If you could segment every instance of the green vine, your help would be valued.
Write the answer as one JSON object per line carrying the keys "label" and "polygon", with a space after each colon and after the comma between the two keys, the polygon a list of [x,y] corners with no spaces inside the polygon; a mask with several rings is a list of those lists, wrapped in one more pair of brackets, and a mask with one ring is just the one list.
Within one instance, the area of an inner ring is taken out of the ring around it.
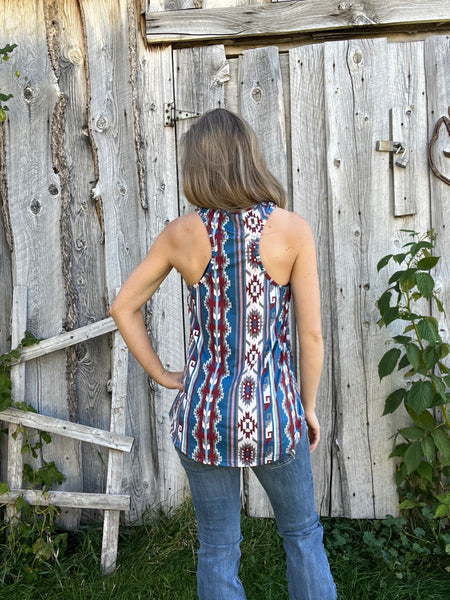
{"label": "green vine", "polygon": [[[9,109],[6,103],[14,96],[11,94],[5,94],[0,91],[0,122],[6,121],[6,113]],[[8,44],[0,49],[0,61],[4,62],[8,62],[10,58],[10,55],[17,46],[17,44]],[[15,73],[18,78],[20,75],[20,71],[16,71]]]}
{"label": "green vine", "polygon": [[385,404],[384,415],[391,414],[403,405],[414,423],[398,430],[394,437],[394,446],[391,456],[399,460],[396,480],[400,501],[400,508],[411,516],[415,522],[426,520],[431,513],[435,519],[444,519],[443,526],[447,526],[450,515],[450,491],[448,479],[450,472],[450,425],[448,411],[450,399],[450,369],[445,362],[450,350],[450,345],[442,340],[436,318],[422,313],[421,308],[427,312],[434,306],[440,313],[445,314],[444,307],[436,293],[435,282],[431,272],[441,258],[432,254],[436,244],[436,233],[432,230],[421,236],[415,231],[403,230],[413,239],[404,244],[400,253],[387,255],[380,260],[377,266],[378,272],[392,263],[400,268],[393,273],[388,282],[389,286],[376,303],[380,313],[379,326],[393,328],[397,332],[403,327],[402,333],[393,335],[390,341],[393,345],[382,357],[378,366],[380,380],[393,373],[394,369],[404,372],[405,383],[389,395]]}
{"label": "green vine", "polygon": [[[43,564],[56,561],[65,548],[67,533],[56,533],[56,520],[61,511],[52,505],[42,506],[31,506],[23,497],[19,496],[12,504],[19,516],[14,521],[0,520],[0,579],[3,583],[20,578],[31,580],[37,576]],[[14,402],[11,393],[11,368],[20,357],[22,349],[40,341],[27,331],[18,347],[5,354],[0,356],[0,412],[12,407],[25,411],[37,412],[33,407],[24,402]],[[56,484],[61,484],[65,478],[53,462],[42,461],[42,466],[36,469],[26,462],[23,467],[23,483],[29,489],[38,489],[45,495],[47,489]],[[19,424],[13,435],[15,439],[22,433],[22,454],[38,459],[38,452],[43,445],[51,442],[51,437],[47,432],[39,431],[37,440],[32,441],[26,428]],[[10,491],[6,482],[0,482],[0,495]],[[0,504],[0,508],[6,511],[7,503]],[[1,430],[0,434],[8,431]]]}

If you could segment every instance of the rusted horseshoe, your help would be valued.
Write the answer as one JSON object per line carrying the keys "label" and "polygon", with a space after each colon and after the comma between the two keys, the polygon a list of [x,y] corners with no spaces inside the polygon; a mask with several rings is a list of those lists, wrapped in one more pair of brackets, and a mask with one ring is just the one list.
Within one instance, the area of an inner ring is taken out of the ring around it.
{"label": "rusted horseshoe", "polygon": [[[433,135],[429,143],[428,148],[428,162],[431,169],[436,176],[442,181],[448,185],[450,185],[450,179],[448,178],[439,171],[435,165],[432,156],[432,149],[439,136],[439,131],[442,124],[444,124],[450,137],[450,120],[447,116],[442,116],[437,122],[435,126],[433,131]],[[450,158],[450,152],[444,150],[443,153],[447,158]],[[450,105],[448,111],[450,117]]]}

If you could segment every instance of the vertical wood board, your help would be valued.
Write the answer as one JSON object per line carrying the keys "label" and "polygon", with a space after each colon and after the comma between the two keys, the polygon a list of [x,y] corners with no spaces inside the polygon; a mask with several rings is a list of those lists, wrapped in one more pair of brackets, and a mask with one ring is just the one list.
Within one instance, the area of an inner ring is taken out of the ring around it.
{"label": "vertical wood board", "polygon": [[[146,236],[148,249],[167,224],[178,216],[178,197],[175,138],[175,129],[164,125],[164,104],[173,101],[173,80],[172,51],[170,47],[147,50],[140,41],[138,47],[138,87],[141,130],[145,133],[142,151],[145,168],[145,189],[147,201],[146,222]],[[157,484],[151,491],[152,504],[169,507],[178,505],[186,495],[186,479],[170,438],[169,411],[177,393],[152,383],[150,399],[150,425],[148,454],[153,463]],[[153,297],[147,308],[147,320],[152,342],[167,370],[183,370],[185,356],[182,285],[180,275],[174,271],[170,274]]]}
{"label": "vertical wood board", "polygon": [[[95,5],[84,0],[80,3],[86,35],[90,90],[90,116],[89,123],[98,169],[98,180],[93,191],[94,197],[101,203],[104,222],[106,280],[108,295],[108,305],[112,302],[119,287],[144,256],[146,247],[144,210],[141,205],[137,168],[132,90],[129,84],[132,74],[129,47],[129,22],[128,3],[124,0],[117,2],[110,0]],[[129,402],[127,432],[137,440],[132,451],[125,459],[124,491],[132,496],[131,512],[128,516],[132,521],[143,512],[150,501],[152,489],[155,485],[154,475],[146,451],[148,447],[148,424],[150,420],[148,401],[148,380],[146,374],[133,358],[129,360],[128,393],[133,402]]]}
{"label": "vertical wood board", "polygon": [[329,514],[330,510],[339,511],[340,497],[331,498],[331,481],[339,478],[339,470],[333,469],[334,429],[334,401],[332,371],[332,362],[333,352],[330,277],[329,266],[332,247],[328,221],[328,193],[326,171],[326,117],[324,101],[324,45],[312,45],[293,49],[289,52],[290,70],[291,119],[293,210],[308,220],[316,240],[317,258],[321,289],[322,325],[325,353],[325,360],[317,400],[317,413],[321,427],[321,442],[312,456],[317,511],[323,515]]}
{"label": "vertical wood board", "polygon": [[[105,303],[105,276],[103,228],[91,192],[95,179],[95,165],[89,137],[87,108],[88,102],[88,82],[86,76],[86,47],[79,4],[73,0],[65,0],[56,5],[58,12],[54,17],[57,27],[54,45],[59,72],[58,80],[61,91],[70,99],[64,111],[64,147],[66,156],[67,184],[70,202],[63,215],[67,227],[70,246],[70,273],[65,274],[72,283],[75,296],[73,300],[77,328],[102,319],[106,316]],[[73,351],[75,362],[74,382],[77,398],[77,419],[80,423],[105,429],[109,427],[111,398],[107,390],[107,382],[110,376],[110,357],[108,336],[102,336],[78,345]],[[83,473],[83,490],[87,492],[102,491],[106,484],[106,474],[104,466],[107,461],[107,451],[85,443],[82,447]],[[98,521],[103,515],[91,512],[90,517]]]}
{"label": "vertical wood board", "polygon": [[[441,258],[433,275],[436,281],[436,290],[447,313],[447,317],[435,310],[434,315],[438,320],[440,334],[446,343],[450,341],[449,313],[450,307],[450,186],[438,179],[430,169],[429,174],[429,179],[431,194],[431,224],[438,235],[436,252]],[[450,40],[448,36],[437,36],[424,41],[425,57],[428,135],[429,142],[433,135],[437,121],[444,116],[450,119],[450,74],[448,66],[450,59]],[[450,137],[445,127],[441,126],[437,142],[433,146],[432,153],[435,164],[443,175],[450,179],[450,158],[444,155],[444,151],[450,152]]]}
{"label": "vertical wood board", "polygon": [[[52,124],[62,98],[48,54],[44,14],[41,5],[30,1],[13,6],[9,4],[5,7],[5,39],[14,39],[18,45],[15,51],[17,63],[26,65],[26,73],[22,70],[19,78],[11,76],[10,88],[15,100],[10,104],[5,139],[7,154],[8,205],[14,248],[12,267],[15,284],[28,286],[28,317],[27,328],[39,337],[48,337],[61,332],[66,318],[66,299],[62,272],[64,259],[61,252],[61,182],[54,170],[52,159]],[[68,402],[65,352],[41,359],[26,370],[26,399],[41,413],[68,419],[72,414],[72,408]],[[62,490],[81,489],[80,444],[74,441],[67,442],[55,436],[51,444],[42,448],[41,457],[49,462],[53,459],[66,478]],[[79,511],[63,511],[64,523],[69,527],[77,527],[79,520]]]}

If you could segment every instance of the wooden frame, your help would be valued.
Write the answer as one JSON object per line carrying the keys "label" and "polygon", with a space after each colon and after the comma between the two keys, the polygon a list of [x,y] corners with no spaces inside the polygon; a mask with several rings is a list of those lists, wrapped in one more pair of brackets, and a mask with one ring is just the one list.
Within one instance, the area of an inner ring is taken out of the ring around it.
{"label": "wooden frame", "polygon": [[[113,320],[110,318],[46,340],[37,345],[24,349],[11,369],[12,395],[16,402],[25,401],[25,362],[71,346],[82,341],[114,331],[111,414],[110,432],[65,420],[11,408],[0,412],[0,420],[9,423],[7,465],[7,479],[9,491],[0,495],[0,503],[7,506],[6,519],[13,522],[19,517],[13,501],[22,496],[29,504],[44,506],[52,504],[58,507],[104,509],[104,517],[101,565],[104,574],[112,572],[116,565],[120,511],[130,509],[130,496],[121,494],[123,471],[123,452],[130,452],[134,439],[125,435],[128,364],[128,349]],[[68,491],[42,491],[22,488],[22,435],[19,430],[22,425],[77,440],[108,447],[109,451],[106,488],[105,493],[87,493]],[[14,291],[14,304],[12,324],[12,336],[13,346],[17,346],[24,335],[27,319],[27,286],[15,286]]]}
{"label": "wooden frame", "polygon": [[398,27],[408,25],[424,26],[450,24],[450,4],[441,0],[397,0],[394,4],[389,0],[366,0],[358,2],[350,2],[339,0],[309,0],[304,2],[295,1],[266,4],[213,9],[189,9],[146,13],[146,24],[147,40],[149,44],[183,42],[205,42],[212,40],[246,39],[254,37],[283,36],[350,29],[374,29],[384,26]]}

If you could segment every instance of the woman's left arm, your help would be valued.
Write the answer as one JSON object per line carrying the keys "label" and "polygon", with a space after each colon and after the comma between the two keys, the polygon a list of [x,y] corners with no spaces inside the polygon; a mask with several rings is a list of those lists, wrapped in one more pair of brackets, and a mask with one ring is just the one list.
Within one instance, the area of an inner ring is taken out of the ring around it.
{"label": "woman's left arm", "polygon": [[153,295],[170,272],[173,266],[170,259],[172,250],[170,227],[169,225],[157,238],[145,258],[124,283],[110,309],[110,313],[131,352],[151,378],[159,384],[170,389],[183,389],[182,372],[174,372],[166,370],[152,345],[147,332],[142,311],[142,307]]}

